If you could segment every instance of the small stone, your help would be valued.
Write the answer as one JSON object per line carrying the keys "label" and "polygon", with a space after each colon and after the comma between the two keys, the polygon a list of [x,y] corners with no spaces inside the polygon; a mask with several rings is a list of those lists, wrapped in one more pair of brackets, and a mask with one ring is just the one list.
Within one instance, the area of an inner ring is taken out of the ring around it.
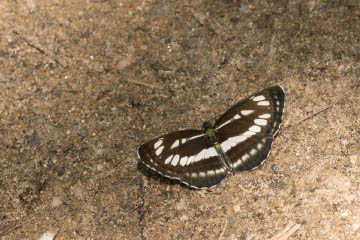
{"label": "small stone", "polygon": [[62,205],[62,201],[60,197],[54,196],[56,197],[53,197],[51,204],[52,207],[60,207],[58,206]]}
{"label": "small stone", "polygon": [[102,148],[96,148],[95,150],[95,154],[98,156],[100,156],[104,154],[104,149]]}
{"label": "small stone", "polygon": [[81,183],[82,182],[79,182],[73,186],[72,189],[73,193],[77,199],[78,198],[79,200],[83,200],[84,199],[84,195],[83,186]]}
{"label": "small stone", "polygon": [[180,221],[184,221],[183,222],[188,220],[190,218],[186,215],[183,215],[180,217]]}
{"label": "small stone", "polygon": [[41,138],[36,130],[33,130],[30,135],[26,136],[26,137],[28,144],[32,145],[33,146],[37,146],[41,144]]}
{"label": "small stone", "polygon": [[98,172],[99,171],[102,171],[104,168],[103,164],[98,164],[96,168]]}
{"label": "small stone", "polygon": [[352,227],[354,231],[358,230],[358,229],[360,226],[358,223],[354,223],[353,225],[352,223]]}
{"label": "small stone", "polygon": [[186,201],[185,203],[184,199],[181,199],[176,205],[176,209],[179,210],[183,210],[186,206]]}
{"label": "small stone", "polygon": [[346,217],[350,215],[351,215],[351,211],[349,210],[345,210],[345,211],[341,213],[342,218],[343,217]]}
{"label": "small stone", "polygon": [[351,155],[350,158],[350,160],[352,164],[356,164],[358,156],[354,154],[355,155]]}
{"label": "small stone", "polygon": [[25,2],[27,9],[28,7],[29,12],[33,12],[35,11],[37,7],[36,2],[35,0],[26,0]]}
{"label": "small stone", "polygon": [[241,207],[240,204],[235,204],[232,206],[232,210],[235,212],[233,213],[239,213],[241,211]]}
{"label": "small stone", "polygon": [[194,12],[194,17],[198,20],[201,25],[204,25],[207,18],[207,14],[205,14],[201,12]]}
{"label": "small stone", "polygon": [[240,6],[239,12],[245,15],[249,15],[253,12],[252,11],[248,6],[242,6],[241,8]]}
{"label": "small stone", "polygon": [[55,239],[57,233],[55,232],[48,231],[44,233],[40,238],[40,240],[51,240]]}
{"label": "small stone", "polygon": [[129,66],[134,62],[134,58],[131,56],[127,56],[122,58],[117,62],[116,66],[115,64],[115,69],[119,70],[117,71],[121,71],[123,70]]}

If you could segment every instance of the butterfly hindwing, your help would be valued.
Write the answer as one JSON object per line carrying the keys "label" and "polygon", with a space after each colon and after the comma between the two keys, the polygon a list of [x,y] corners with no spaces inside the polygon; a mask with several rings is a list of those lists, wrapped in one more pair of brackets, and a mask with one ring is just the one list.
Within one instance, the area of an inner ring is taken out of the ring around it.
{"label": "butterfly hindwing", "polygon": [[285,94],[282,88],[278,86],[274,86],[266,89],[255,94],[238,103],[219,118],[215,124],[216,134],[218,140],[222,148],[229,157],[233,171],[241,171],[254,169],[263,163],[270,151],[273,140],[280,127],[281,123],[284,106],[284,100]]}
{"label": "butterfly hindwing", "polygon": [[178,180],[193,188],[208,188],[216,185],[226,177],[228,171],[236,172],[254,169],[261,165],[269,154],[274,139],[280,127],[283,115],[285,95],[284,91],[280,86],[275,86],[263,90],[241,101],[223,114],[216,122],[213,128],[210,123],[204,123],[204,130],[184,130],[171,133],[154,139],[142,145],[137,151],[139,160],[148,167],[164,176]]}
{"label": "butterfly hindwing", "polygon": [[167,177],[179,180],[188,185],[195,188],[208,188],[217,184],[226,177],[227,173],[226,171],[219,161],[217,155],[215,148],[207,141],[207,137],[201,130],[184,130],[171,133],[152,140],[142,145],[138,150],[138,157],[146,166]]}

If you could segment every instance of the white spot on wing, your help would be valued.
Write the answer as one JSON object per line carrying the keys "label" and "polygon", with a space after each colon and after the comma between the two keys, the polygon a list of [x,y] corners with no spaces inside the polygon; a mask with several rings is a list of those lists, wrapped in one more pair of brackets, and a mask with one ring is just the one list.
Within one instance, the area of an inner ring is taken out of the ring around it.
{"label": "white spot on wing", "polygon": [[223,173],[225,170],[222,168],[218,169],[216,169],[215,172],[217,175]]}
{"label": "white spot on wing", "polygon": [[255,118],[254,123],[261,126],[266,126],[267,124],[267,120],[263,119],[256,119]]}
{"label": "white spot on wing", "polygon": [[257,103],[257,105],[262,106],[269,106],[270,104],[270,102],[268,101],[261,101]]}
{"label": "white spot on wing", "polygon": [[179,155],[175,155],[171,162],[172,167],[173,166],[176,166],[178,164],[180,157]]}
{"label": "white spot on wing", "polygon": [[227,139],[227,140],[222,143],[221,142],[221,146],[225,152],[226,152],[233,147],[242,142],[246,140],[247,138],[247,136],[241,135],[237,136],[235,136]]}
{"label": "white spot on wing", "polygon": [[170,149],[171,149],[175,148],[179,146],[179,140],[177,140],[171,145]]}
{"label": "white spot on wing", "polygon": [[254,97],[253,100],[256,101],[260,101],[265,100],[265,97],[262,95],[261,95]]}
{"label": "white spot on wing", "polygon": [[188,158],[189,157],[185,156],[180,159],[180,164],[181,166],[185,166],[187,162]]}
{"label": "white spot on wing", "polygon": [[215,147],[211,147],[209,150],[210,152],[209,157],[213,157],[218,155],[217,150],[216,152]]}
{"label": "white spot on wing", "polygon": [[260,117],[258,118],[268,119],[272,116],[269,114],[263,114],[257,117]]}
{"label": "white spot on wing", "polygon": [[184,139],[181,139],[181,144],[182,144],[186,143],[187,139],[186,138],[182,138]]}
{"label": "white spot on wing", "polygon": [[141,159],[139,152],[139,147],[137,150],[137,156],[140,161]]}
{"label": "white spot on wing", "polygon": [[222,143],[221,144],[222,149],[226,152],[230,149],[231,149],[232,145],[231,146],[231,141],[227,140]]}
{"label": "white spot on wing", "polygon": [[249,159],[249,155],[248,154],[244,154],[242,157],[242,161],[244,162]]}
{"label": "white spot on wing", "polygon": [[227,121],[222,124],[215,129],[218,129],[224,126],[225,125],[226,125],[234,120],[232,119],[231,119]]}
{"label": "white spot on wing", "polygon": [[195,172],[194,171],[191,175],[191,177],[196,178],[197,177],[197,173]]}
{"label": "white spot on wing", "polygon": [[249,131],[251,131],[257,133],[257,132],[261,132],[261,127],[255,125],[251,127],[250,126]]}
{"label": "white spot on wing", "polygon": [[205,177],[206,175],[206,173],[204,172],[199,172],[199,176],[201,177]]}
{"label": "white spot on wing", "polygon": [[239,162],[238,164],[239,160],[236,161],[232,163],[232,168],[236,168],[239,164]]}
{"label": "white spot on wing", "polygon": [[217,153],[214,147],[211,147],[207,149],[204,149],[196,155],[192,161],[192,162],[196,162],[201,161],[201,160],[210,158],[214,156],[217,156]]}
{"label": "white spot on wing", "polygon": [[186,165],[187,165],[191,164],[194,158],[194,156],[192,156],[188,158]]}
{"label": "white spot on wing", "polygon": [[202,135],[197,135],[190,138],[185,139],[188,141],[189,141],[193,139],[200,138],[198,137],[202,137],[206,134],[200,134]]}
{"label": "white spot on wing", "polygon": [[162,146],[158,148],[155,153],[158,157],[162,152],[164,148],[164,146]]}
{"label": "white spot on wing", "polygon": [[208,170],[207,173],[207,175],[211,176],[215,175],[215,171],[213,170]]}
{"label": "white spot on wing", "polygon": [[173,155],[170,155],[165,161],[165,162],[163,163],[168,164],[170,163],[172,158],[173,158]]}
{"label": "white spot on wing", "polygon": [[239,136],[231,137],[230,139],[235,142],[238,143],[240,143],[246,140],[248,138],[245,136],[241,135]]}
{"label": "white spot on wing", "polygon": [[204,155],[204,159],[208,159],[209,157],[209,151],[207,148],[206,151],[205,150],[203,157]]}
{"label": "white spot on wing", "polygon": [[263,147],[263,144],[259,143],[258,142],[257,147],[259,150]]}
{"label": "white spot on wing", "polygon": [[250,153],[251,155],[255,155],[257,152],[257,150],[255,148],[251,150]]}
{"label": "white spot on wing", "polygon": [[207,149],[203,149],[202,151],[197,154],[193,160],[193,162],[197,162],[203,159],[205,155],[205,153]]}
{"label": "white spot on wing", "polygon": [[242,165],[242,160],[240,157],[233,165],[234,168],[238,167],[241,163]]}
{"label": "white spot on wing", "polygon": [[247,136],[251,136],[256,134],[256,133],[251,131],[247,131],[245,132],[241,135]]}
{"label": "white spot on wing", "polygon": [[217,129],[218,129],[228,124],[233,121],[241,118],[242,117],[238,114],[237,113],[234,117],[221,124],[221,125],[216,128]]}
{"label": "white spot on wing", "polygon": [[241,113],[242,115],[247,116],[254,112],[254,110],[242,110]]}
{"label": "white spot on wing", "polygon": [[160,139],[156,142],[155,141],[154,148],[155,149],[157,149],[161,144],[162,146],[163,141],[164,140]]}

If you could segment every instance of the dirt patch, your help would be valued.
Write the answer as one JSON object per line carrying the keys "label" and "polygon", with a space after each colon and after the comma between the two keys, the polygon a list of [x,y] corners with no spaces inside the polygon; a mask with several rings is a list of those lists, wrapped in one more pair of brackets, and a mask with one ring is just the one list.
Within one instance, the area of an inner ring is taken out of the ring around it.
{"label": "dirt patch", "polygon": [[[358,1],[211,1],[44,1],[3,1],[0,7],[0,198],[0,239],[39,239],[43,237],[64,239],[287,239],[360,239],[360,145],[359,141],[360,83],[360,5]],[[209,191],[195,191],[143,169],[137,164],[136,150],[139,145],[158,135],[185,128],[201,128],[202,121],[213,121],[238,100],[271,85],[282,85],[286,91],[286,107],[283,127],[265,164],[255,171],[231,176],[218,187]]]}

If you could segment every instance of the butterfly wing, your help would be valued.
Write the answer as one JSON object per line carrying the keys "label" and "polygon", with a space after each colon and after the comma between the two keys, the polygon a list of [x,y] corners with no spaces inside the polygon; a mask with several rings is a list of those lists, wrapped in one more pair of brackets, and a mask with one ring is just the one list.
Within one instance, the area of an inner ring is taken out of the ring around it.
{"label": "butterfly wing", "polygon": [[201,130],[184,130],[171,133],[154,139],[142,145],[138,150],[138,158],[144,165],[166,177],[178,180],[193,188],[209,188],[221,182],[227,176],[227,171],[218,159],[218,155],[214,147],[208,142],[207,137]]}
{"label": "butterfly wing", "polygon": [[229,157],[233,171],[241,171],[250,170],[256,168],[262,164],[270,152],[273,141],[280,127],[283,115],[285,95],[284,90],[278,86],[274,86],[263,90],[241,101],[226,112],[219,118],[215,124],[215,128],[217,139],[224,151]]}

